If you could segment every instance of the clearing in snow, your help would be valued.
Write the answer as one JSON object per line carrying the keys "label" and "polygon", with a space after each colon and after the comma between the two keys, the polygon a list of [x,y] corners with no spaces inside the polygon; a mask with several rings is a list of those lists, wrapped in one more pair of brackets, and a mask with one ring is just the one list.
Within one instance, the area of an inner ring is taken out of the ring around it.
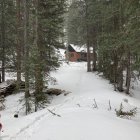
{"label": "clearing in snow", "polygon": [[[4,140],[68,140],[140,140],[140,99],[128,96],[124,94],[113,91],[113,86],[108,83],[108,81],[100,77],[94,73],[86,73],[86,63],[78,63],[63,64],[61,68],[57,71],[51,73],[58,80],[56,85],[50,85],[50,87],[63,89],[70,92],[66,97],[62,94],[54,97],[50,105],[45,109],[29,115],[25,117],[20,111],[19,118],[14,118],[13,115],[15,112],[20,110],[20,106],[18,100],[25,95],[22,93],[10,96],[6,98],[6,109],[1,112],[4,132],[0,135],[8,135],[9,137],[1,138]],[[121,102],[125,110],[129,110],[133,108],[137,107],[137,113],[135,117],[127,118],[120,118],[116,116],[115,109],[119,109]],[[110,100],[111,110],[110,109],[109,102]]]}

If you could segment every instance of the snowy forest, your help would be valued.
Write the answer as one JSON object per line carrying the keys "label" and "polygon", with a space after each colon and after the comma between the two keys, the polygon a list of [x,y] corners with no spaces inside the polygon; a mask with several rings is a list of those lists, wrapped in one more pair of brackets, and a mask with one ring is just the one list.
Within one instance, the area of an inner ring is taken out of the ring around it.
{"label": "snowy forest", "polygon": [[[140,122],[140,0],[1,0],[0,3],[0,140],[67,140],[122,140],[139,140]],[[82,54],[87,58],[83,61],[71,61],[71,57],[78,57]],[[81,52],[74,50],[69,50],[69,45],[82,50]]]}
{"label": "snowy forest", "polygon": [[58,59],[56,56],[56,52],[58,48],[64,47],[62,40],[63,32],[63,25],[64,17],[63,15],[65,11],[66,4],[65,0],[57,0],[53,1],[51,0],[45,1],[32,0],[34,1],[26,0],[24,1],[20,0],[14,1],[16,0],[1,0],[1,11],[0,16],[1,16],[0,41],[1,45],[0,49],[1,53],[1,82],[5,82],[5,71],[15,71],[17,74],[16,90],[20,89],[21,78],[23,73],[25,80],[25,89],[26,111],[26,115],[30,110],[29,91],[31,83],[35,90],[35,96],[34,100],[35,104],[35,111],[37,111],[38,103],[44,99],[43,93],[43,89],[46,85],[45,84],[48,74],[51,69],[54,69],[59,66]]}
{"label": "snowy forest", "polygon": [[[125,93],[130,94],[129,90],[131,86],[131,78],[137,79],[140,75],[140,48],[139,43],[140,31],[139,33],[140,26],[139,21],[140,23],[139,13],[140,8],[140,4],[139,0],[104,0],[100,1],[96,0],[86,0],[84,1],[73,1],[69,8],[68,21],[68,42],[74,44],[78,45],[82,45],[86,44],[87,48],[87,52],[91,53],[90,52],[90,47],[93,47],[93,60],[91,60],[89,54],[88,60],[88,64],[87,71],[97,71],[102,72],[105,77],[110,80],[110,82],[114,84],[114,90],[124,91],[123,85],[125,84],[126,88]],[[93,61],[93,66],[91,69],[91,61]],[[123,76],[127,78],[123,81]],[[123,71],[127,72],[124,75]]]}

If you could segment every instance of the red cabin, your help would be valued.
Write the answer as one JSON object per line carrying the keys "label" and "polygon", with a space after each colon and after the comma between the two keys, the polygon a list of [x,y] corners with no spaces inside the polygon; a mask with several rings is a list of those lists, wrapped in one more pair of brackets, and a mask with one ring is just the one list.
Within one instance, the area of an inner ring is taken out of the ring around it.
{"label": "red cabin", "polygon": [[[66,55],[66,59],[67,59],[72,62],[81,61],[87,61],[87,53],[85,45],[84,47],[75,46],[70,44],[67,49]],[[93,58],[93,53],[89,54],[91,55],[91,58]]]}

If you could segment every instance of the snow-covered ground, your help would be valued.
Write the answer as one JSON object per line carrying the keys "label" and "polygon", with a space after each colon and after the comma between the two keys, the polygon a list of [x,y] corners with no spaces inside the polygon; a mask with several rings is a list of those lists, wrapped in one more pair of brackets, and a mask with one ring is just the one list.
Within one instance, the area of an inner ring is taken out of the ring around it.
{"label": "snow-covered ground", "polygon": [[[54,97],[51,103],[47,108],[24,117],[23,113],[20,109],[19,99],[25,95],[22,93],[18,94],[7,97],[6,102],[6,110],[1,112],[1,120],[3,124],[3,128],[4,132],[0,135],[6,136],[1,139],[6,140],[69,140],[140,140],[140,98],[137,94],[140,94],[138,85],[136,88],[137,93],[133,98],[124,94],[113,91],[113,86],[108,83],[108,81],[100,77],[94,73],[86,73],[86,63],[77,63],[63,64],[61,68],[57,72],[52,72],[52,76],[56,77],[58,85],[50,85],[50,87],[60,88],[70,92],[66,97],[64,94]],[[128,110],[137,107],[137,112],[136,116],[129,119],[117,117],[114,110],[119,108],[119,107],[122,102],[124,109]],[[20,111],[19,118],[14,118],[13,115],[16,111]],[[47,109],[48,109],[61,116],[52,115]],[[109,110],[109,99],[111,104],[111,110]],[[95,100],[98,108],[94,108]]]}

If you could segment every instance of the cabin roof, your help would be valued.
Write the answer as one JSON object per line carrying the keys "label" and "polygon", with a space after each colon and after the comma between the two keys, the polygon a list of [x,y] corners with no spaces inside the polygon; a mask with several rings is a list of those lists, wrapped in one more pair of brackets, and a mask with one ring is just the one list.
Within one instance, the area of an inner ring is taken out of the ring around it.
{"label": "cabin roof", "polygon": [[68,51],[71,52],[76,52],[76,50],[72,47],[71,43],[69,46],[68,44]]}
{"label": "cabin roof", "polygon": [[[77,52],[83,52],[87,53],[87,49],[86,45],[79,46],[79,45],[70,44],[71,47]],[[90,47],[90,51],[93,52],[93,47]]]}

